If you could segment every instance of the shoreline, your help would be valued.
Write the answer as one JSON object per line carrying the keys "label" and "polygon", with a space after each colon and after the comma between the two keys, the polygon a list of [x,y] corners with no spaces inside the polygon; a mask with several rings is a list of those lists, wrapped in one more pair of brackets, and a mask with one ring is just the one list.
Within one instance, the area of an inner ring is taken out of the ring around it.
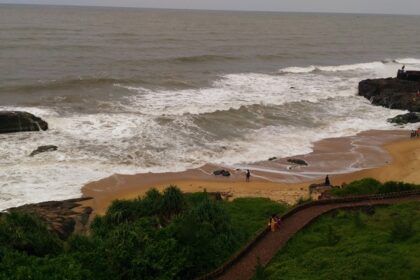
{"label": "shoreline", "polygon": [[[84,206],[92,207],[95,214],[103,215],[111,202],[116,199],[131,199],[142,195],[153,187],[162,190],[169,185],[177,185],[183,192],[199,192],[205,190],[209,192],[221,192],[233,198],[250,196],[268,197],[274,200],[293,204],[300,198],[309,196],[308,188],[310,184],[322,182],[325,175],[329,173],[332,184],[337,185],[366,177],[372,177],[381,181],[394,180],[404,181],[412,183],[420,183],[420,174],[416,174],[416,164],[420,167],[420,141],[408,139],[408,132],[404,130],[396,130],[384,131],[372,130],[359,133],[355,136],[325,139],[314,143],[313,152],[303,155],[239,165],[243,168],[249,168],[252,174],[251,182],[245,183],[243,169],[228,168],[232,175],[226,178],[212,175],[212,171],[222,167],[211,164],[181,172],[149,173],[130,175],[124,175],[116,174],[98,181],[89,183],[82,188],[83,197],[93,197],[93,199],[83,202]],[[293,165],[287,162],[288,158],[299,158],[308,162],[308,167]]]}

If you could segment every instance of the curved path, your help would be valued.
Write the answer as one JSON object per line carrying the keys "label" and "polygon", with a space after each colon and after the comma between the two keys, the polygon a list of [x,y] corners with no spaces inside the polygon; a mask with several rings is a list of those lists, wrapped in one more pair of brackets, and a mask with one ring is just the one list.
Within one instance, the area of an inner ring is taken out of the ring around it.
{"label": "curved path", "polygon": [[394,193],[382,195],[363,196],[339,199],[317,201],[302,205],[295,208],[283,215],[282,220],[281,229],[275,232],[271,232],[267,229],[263,231],[240,252],[218,269],[204,276],[197,279],[198,280],[214,279],[227,280],[244,280],[253,278],[255,268],[258,262],[263,266],[267,265],[269,262],[294,234],[307,225],[317,217],[335,209],[351,208],[376,205],[385,205],[409,201],[420,201],[420,191],[410,191],[408,192]]}

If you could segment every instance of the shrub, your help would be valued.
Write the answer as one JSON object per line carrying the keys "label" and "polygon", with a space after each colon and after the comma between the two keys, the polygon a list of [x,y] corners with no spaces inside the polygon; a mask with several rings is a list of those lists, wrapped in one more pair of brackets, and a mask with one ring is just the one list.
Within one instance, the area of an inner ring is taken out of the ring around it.
{"label": "shrub", "polygon": [[160,216],[163,220],[163,221],[167,223],[169,221],[175,216],[179,214],[184,210],[186,206],[186,202],[184,196],[180,190],[175,186],[170,185],[163,193],[162,201],[160,209]]}
{"label": "shrub", "polygon": [[3,215],[0,219],[0,247],[13,249],[19,252],[24,252],[29,255],[40,256],[53,255],[58,253],[62,250],[62,246],[61,242],[57,236],[48,230],[44,222],[38,218],[30,214],[21,212],[14,211],[9,214]]}
{"label": "shrub", "polygon": [[413,190],[419,188],[419,186],[417,185],[400,182],[390,181],[385,183],[379,188],[379,193],[388,193],[393,192],[406,191]]}
{"label": "shrub", "polygon": [[349,184],[344,186],[344,184],[342,188],[331,189],[331,193],[336,196],[350,196],[355,195],[374,194],[395,192],[411,190],[420,189],[420,185],[408,184],[406,183],[390,181],[383,184],[376,180],[371,178],[366,178],[360,180],[354,181]]}

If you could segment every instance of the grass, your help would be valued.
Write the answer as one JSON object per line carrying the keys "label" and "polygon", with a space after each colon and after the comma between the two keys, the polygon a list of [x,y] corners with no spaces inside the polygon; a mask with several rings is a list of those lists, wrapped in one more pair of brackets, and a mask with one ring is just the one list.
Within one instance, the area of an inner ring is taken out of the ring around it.
{"label": "grass", "polygon": [[360,210],[347,210],[337,211],[320,217],[313,224],[299,232],[275,257],[259,276],[254,279],[388,279],[417,279],[420,274],[420,202],[411,202],[375,208],[375,214],[369,215]]}

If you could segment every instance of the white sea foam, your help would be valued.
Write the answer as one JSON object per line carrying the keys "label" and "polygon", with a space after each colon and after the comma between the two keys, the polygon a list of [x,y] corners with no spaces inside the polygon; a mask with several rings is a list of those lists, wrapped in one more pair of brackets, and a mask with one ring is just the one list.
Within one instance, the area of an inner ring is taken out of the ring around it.
{"label": "white sea foam", "polygon": [[309,73],[317,71],[330,72],[359,72],[359,74],[372,74],[376,77],[391,76],[395,76],[397,70],[404,64],[411,65],[409,66],[415,70],[420,69],[420,59],[410,58],[402,58],[400,59],[391,60],[387,59],[382,61],[378,61],[366,63],[361,63],[342,65],[331,66],[313,65],[306,67],[289,67],[283,68],[279,70],[280,73],[299,74]]}
{"label": "white sea foam", "polygon": [[[179,90],[152,90],[134,85],[120,85],[133,93],[124,103],[113,102],[114,110],[92,114],[68,113],[62,115],[57,111],[47,108],[17,107],[0,107],[0,110],[20,110],[32,112],[46,120],[51,128],[45,132],[9,134],[0,135],[0,209],[31,202],[78,197],[82,184],[116,173],[131,173],[167,171],[177,171],[211,162],[234,165],[240,163],[267,159],[272,156],[286,156],[311,152],[313,142],[326,138],[353,135],[363,130],[396,128],[385,120],[402,112],[371,105],[366,99],[356,96],[358,81],[368,77],[372,78],[395,74],[402,60],[398,62],[380,63],[376,62],[341,66],[324,66],[316,71],[297,71],[274,75],[257,73],[224,75],[207,88]],[[29,153],[39,146],[53,144],[59,147],[59,151],[28,157]],[[420,67],[413,63],[410,68]],[[271,116],[266,119],[267,109]],[[245,112],[247,117],[240,115]]]}
{"label": "white sea foam", "polygon": [[280,105],[287,103],[305,101],[314,102],[340,96],[350,96],[355,95],[355,85],[358,79],[351,79],[342,77],[328,77],[311,74],[306,75],[303,79],[296,79],[279,75],[271,75],[250,73],[252,74],[237,74],[225,75],[219,80],[213,83],[213,86],[208,88],[181,90],[177,91],[165,90],[156,91],[146,89],[142,87],[135,88],[131,86],[126,88],[139,94],[130,97],[130,104],[135,104],[136,109],[142,114],[151,115],[171,115],[200,114],[239,108],[242,106],[248,106],[257,104]]}
{"label": "white sea foam", "polygon": [[397,59],[394,61],[400,64],[411,64],[420,65],[420,59],[412,58],[400,58],[402,59]]}

